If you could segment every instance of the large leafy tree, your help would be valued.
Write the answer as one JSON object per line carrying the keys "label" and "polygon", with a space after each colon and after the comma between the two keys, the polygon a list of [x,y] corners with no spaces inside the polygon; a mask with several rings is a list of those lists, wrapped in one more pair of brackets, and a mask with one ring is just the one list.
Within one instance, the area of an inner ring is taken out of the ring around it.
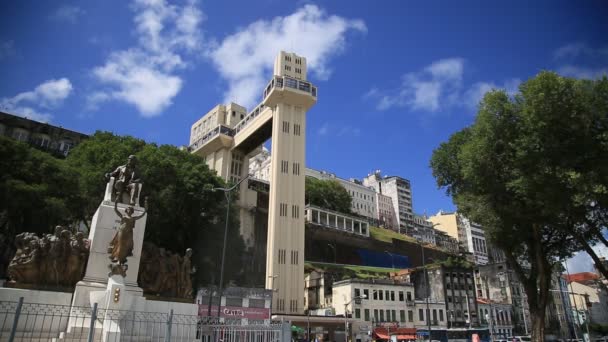
{"label": "large leafy tree", "polygon": [[[204,270],[197,274],[199,284],[205,284],[215,280],[214,276],[219,266],[225,219],[225,210],[226,202],[222,193],[209,191],[211,188],[225,186],[223,180],[210,170],[202,158],[168,145],[157,146],[132,137],[121,137],[105,132],[97,132],[91,138],[77,146],[67,157],[66,162],[79,173],[81,196],[87,199],[81,214],[83,218],[90,219],[102,200],[106,183],[104,174],[125,163],[128,156],[132,154],[137,157],[138,168],[143,182],[142,197],[148,197],[148,214],[144,239],[159,246],[181,254],[188,248],[194,248],[194,262],[199,270]],[[230,218],[228,243],[232,251],[238,255],[244,250],[244,244],[240,236],[235,209]],[[240,270],[241,259],[228,257],[226,267],[226,281],[234,279]]]}
{"label": "large leafy tree", "polygon": [[493,91],[485,95],[473,125],[458,132],[434,151],[430,165],[440,187],[445,187],[462,213],[485,226],[492,242],[502,249],[522,282],[528,297],[533,323],[533,340],[544,340],[545,309],[551,299],[549,294],[551,273],[556,263],[581,249],[593,252],[589,245],[602,240],[602,229],[606,226],[608,161],[608,80],[584,81],[565,78],[549,72],[543,72],[520,86],[520,92],[512,99],[504,91]]}
{"label": "large leafy tree", "polygon": [[306,177],[305,184],[305,198],[307,204],[310,204],[324,208],[344,213],[351,213],[351,208],[352,198],[346,189],[336,180],[322,180],[312,177]]}
{"label": "large leafy tree", "polygon": [[52,231],[52,227],[59,224],[68,224],[74,220],[74,213],[83,203],[83,199],[80,195],[79,191],[76,171],[68,166],[61,160],[54,157],[47,153],[35,149],[26,144],[4,137],[0,136],[0,199],[0,231],[5,235],[11,237],[21,232],[28,231],[38,233],[47,233]]}
{"label": "large leafy tree", "polygon": [[32,148],[28,145],[5,137],[0,136],[0,202],[0,277],[3,277],[7,266],[14,253],[13,243],[16,235],[24,231],[34,232],[39,234],[52,232],[52,227],[56,225],[67,225],[74,221],[74,214],[84,201],[79,192],[76,172],[67,166],[63,161],[41,151]]}

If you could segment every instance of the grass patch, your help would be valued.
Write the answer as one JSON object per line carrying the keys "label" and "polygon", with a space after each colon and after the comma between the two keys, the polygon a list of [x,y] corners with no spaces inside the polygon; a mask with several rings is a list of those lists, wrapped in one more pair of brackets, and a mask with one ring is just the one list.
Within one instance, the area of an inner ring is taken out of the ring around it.
{"label": "grass patch", "polygon": [[400,234],[394,231],[388,229],[372,226],[369,227],[371,237],[376,240],[392,243],[393,239],[416,243],[417,241],[413,238],[404,234]]}
{"label": "grass patch", "polygon": [[332,272],[338,274],[340,278],[344,279],[353,278],[363,279],[380,278],[388,278],[390,272],[395,272],[399,269],[355,265],[333,264],[329,263],[307,262],[305,264],[305,268],[309,270],[316,269],[321,269],[326,272]]}

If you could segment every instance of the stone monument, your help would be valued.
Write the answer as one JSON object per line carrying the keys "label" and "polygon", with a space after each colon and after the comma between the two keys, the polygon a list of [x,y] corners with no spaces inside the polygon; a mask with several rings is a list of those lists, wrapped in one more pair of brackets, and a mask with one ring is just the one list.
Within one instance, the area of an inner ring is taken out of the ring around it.
{"label": "stone monument", "polygon": [[[89,237],[90,242],[89,255],[85,275],[81,281],[77,283],[72,302],[72,306],[90,306],[90,300],[89,295],[91,291],[105,291],[108,283],[108,275],[118,274],[124,277],[125,291],[132,295],[142,296],[143,292],[137,283],[138,274],[146,222],[146,209],[140,206],[140,196],[142,185],[138,172],[135,156],[130,156],[125,165],[120,166],[113,172],[106,174],[108,181],[104,198],[93,217]],[[109,246],[112,246],[112,252],[108,254]],[[130,271],[126,272],[127,263]]]}

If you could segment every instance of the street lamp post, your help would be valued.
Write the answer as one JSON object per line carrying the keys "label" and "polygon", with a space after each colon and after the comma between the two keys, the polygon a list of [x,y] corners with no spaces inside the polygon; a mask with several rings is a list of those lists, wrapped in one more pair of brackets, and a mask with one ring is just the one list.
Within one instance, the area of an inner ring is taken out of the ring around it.
{"label": "street lamp post", "polygon": [[428,273],[426,268],[424,250],[421,239],[417,239],[421,247],[422,261],[423,270],[425,279],[426,289],[426,315],[428,330],[428,336],[429,342],[431,339],[431,331],[430,308],[429,302],[430,292],[430,285],[428,279]]}
{"label": "street lamp post", "polygon": [[353,299],[354,301],[367,298],[367,296],[366,295],[362,295],[360,296],[356,296],[354,297],[349,301],[344,304],[344,316],[345,336],[345,342],[348,342],[348,332],[347,309],[348,305],[352,303]]}
{"label": "street lamp post", "polygon": [[231,199],[232,191],[239,187],[240,184],[252,175],[249,174],[231,187],[227,188],[213,188],[209,191],[222,191],[225,196],[227,204],[225,225],[223,242],[221,264],[220,270],[219,293],[219,301],[217,309],[217,313],[218,321],[220,316],[221,308],[221,301],[223,294],[223,282],[225,262],[225,256],[227,240],[229,223],[229,219]]}

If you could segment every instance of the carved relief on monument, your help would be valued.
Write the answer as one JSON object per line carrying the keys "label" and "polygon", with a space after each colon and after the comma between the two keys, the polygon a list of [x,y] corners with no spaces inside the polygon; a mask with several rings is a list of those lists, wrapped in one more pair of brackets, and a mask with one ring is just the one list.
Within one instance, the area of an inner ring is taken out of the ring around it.
{"label": "carved relief on monument", "polygon": [[192,280],[192,276],[196,271],[191,262],[192,253],[192,249],[187,249],[183,257],[166,250],[148,242],[144,242],[142,250],[138,280],[138,284],[143,289],[146,294],[168,297],[189,299],[193,299]]}
{"label": "carved relief on monument", "polygon": [[38,285],[54,287],[73,287],[83,276],[89,253],[89,241],[84,239],[84,235],[81,231],[73,234],[62,226],[57,226],[54,234],[49,234],[39,237],[32,233],[19,233],[15,238],[16,253],[8,267],[8,274],[12,284],[17,285]]}

